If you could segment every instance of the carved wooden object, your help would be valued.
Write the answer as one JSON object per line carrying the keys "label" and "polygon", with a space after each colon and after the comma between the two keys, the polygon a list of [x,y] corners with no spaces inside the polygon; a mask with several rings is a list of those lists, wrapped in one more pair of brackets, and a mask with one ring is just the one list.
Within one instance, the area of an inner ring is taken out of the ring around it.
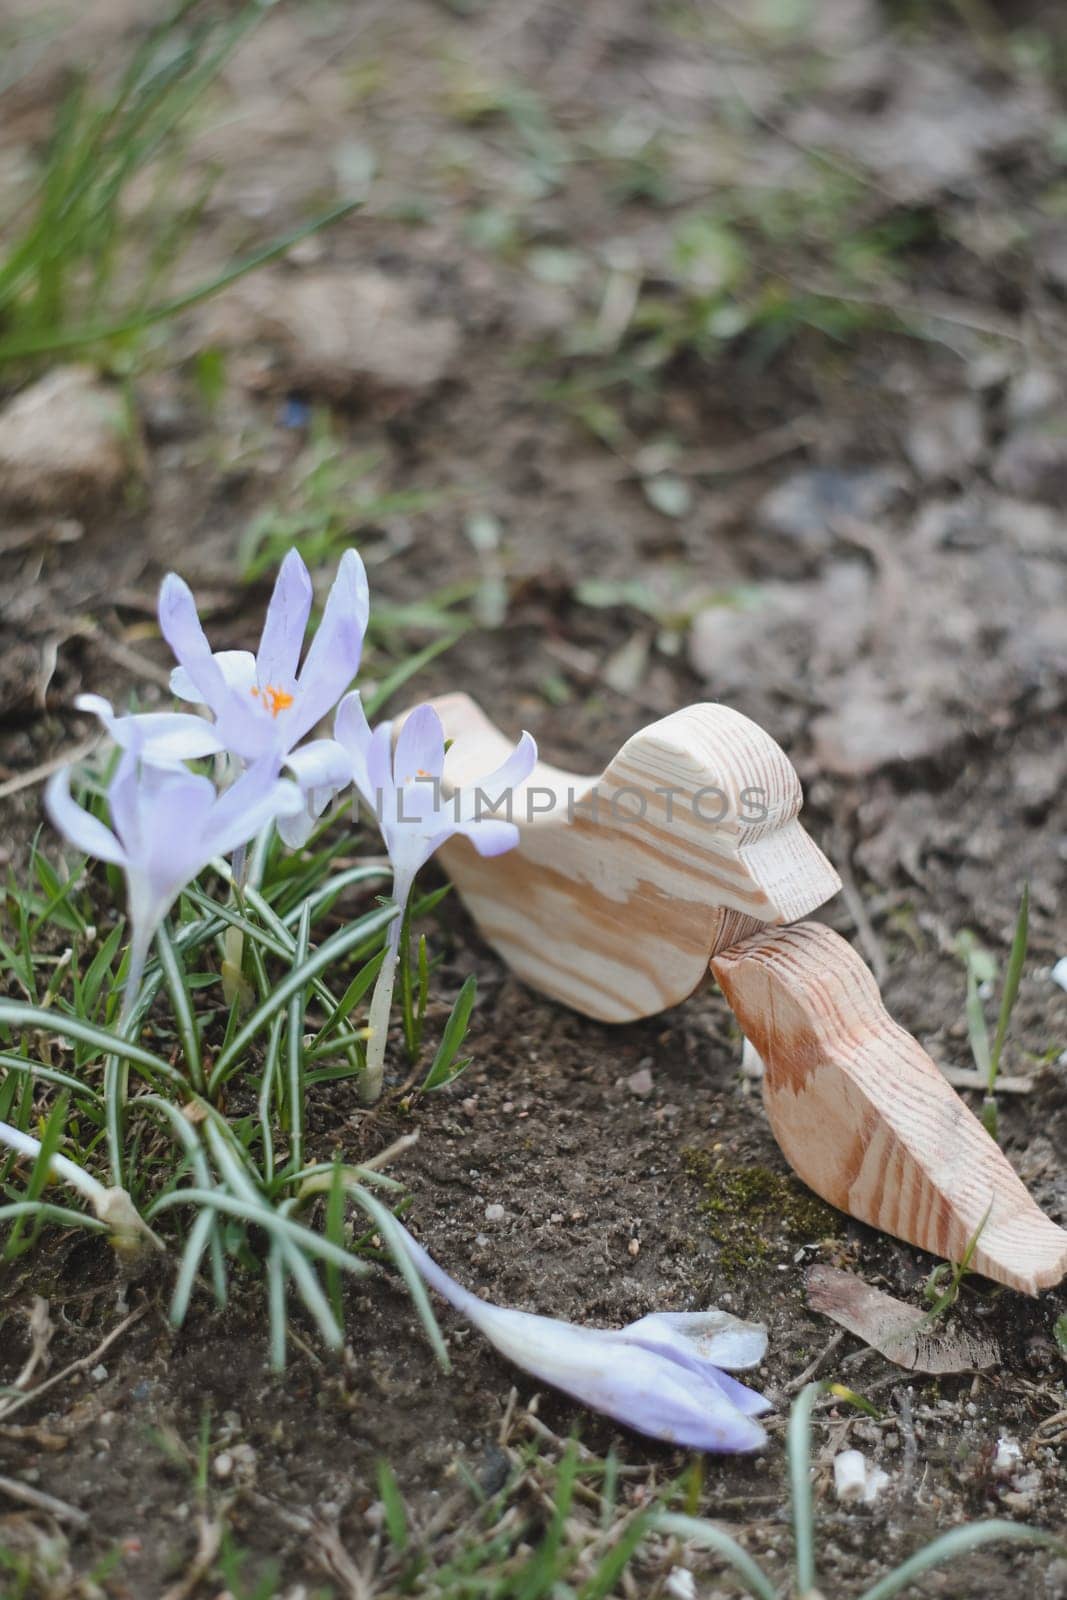
{"label": "carved wooden object", "polygon": [[[522,833],[519,847],[500,857],[485,860],[461,837],[441,849],[442,862],[483,934],[521,978],[549,995],[597,1019],[618,1022],[649,1016],[682,1001],[705,979],[709,957],[746,934],[807,915],[839,889],[839,878],[797,819],[802,797],[795,770],[777,744],[752,721],[722,705],[700,704],[672,714],[630,738],[599,779],[580,776],[541,763],[514,797],[512,814]],[[452,741],[445,769],[446,785],[469,786],[500,763],[512,747],[468,696],[456,693],[433,702]]]}
{"label": "carved wooden object", "polygon": [[[958,1262],[978,1233],[972,1268],[1021,1292],[1036,1293],[1067,1275],[1067,1235],[1039,1210],[1002,1153],[916,1041],[889,1018],[872,975],[848,944],[824,925],[798,921],[836,892],[840,880],[797,820],[802,798],[796,774],[778,745],[751,721],[721,705],[703,704],[670,715],[633,736],[597,780],[540,764],[512,801],[521,843],[507,855],[484,860],[460,837],[441,850],[445,866],[483,934],[525,981],[587,1014],[610,1022],[655,1014],[687,997],[710,968],[766,1066],[764,1097],[773,1132],[795,1171],[820,1195],[847,1213],[934,1253]],[[453,745],[446,767],[446,783],[467,788],[502,761],[512,746],[466,695],[453,695],[434,702]]]}
{"label": "carved wooden object", "polygon": [[977,1233],[972,1269],[1030,1295],[1059,1282],[1067,1271],[1067,1235],[1040,1211],[1002,1153],[917,1042],[887,1015],[873,976],[849,945],[828,927],[809,922],[741,943],[712,960],[712,969],[742,1027],[765,1061],[764,1100],[775,1136],[794,1169],[819,1195],[853,1216],[952,1261],[960,1261]]}

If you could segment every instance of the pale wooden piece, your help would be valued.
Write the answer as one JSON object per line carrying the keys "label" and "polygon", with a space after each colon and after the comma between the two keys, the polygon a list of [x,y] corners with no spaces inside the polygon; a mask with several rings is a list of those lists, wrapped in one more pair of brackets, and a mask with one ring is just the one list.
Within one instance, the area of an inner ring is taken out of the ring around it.
{"label": "pale wooden piece", "polygon": [[[749,933],[808,914],[840,888],[838,876],[797,820],[802,795],[795,771],[778,745],[752,721],[722,705],[700,704],[670,715],[633,736],[597,780],[540,764],[514,797],[512,815],[520,830],[520,845],[505,855],[483,861],[465,838],[452,839],[440,852],[443,864],[484,936],[523,980],[591,1017],[618,1023],[657,1013],[685,999],[705,978],[711,955]],[[473,785],[502,762],[512,747],[468,696],[456,693],[433,702],[454,745],[445,766],[445,790]],[[767,819],[749,822],[756,789],[763,791]],[[711,821],[723,807],[712,788],[725,796],[725,820]],[[672,799],[656,790],[680,790]]]}
{"label": "pale wooden piece", "polygon": [[946,1259],[959,1262],[980,1228],[972,1269],[1021,1292],[1035,1294],[1067,1275],[1067,1234],[1041,1212],[1003,1154],[916,1041],[888,1017],[873,977],[851,947],[828,927],[809,922],[752,938],[714,957],[711,967],[742,1027],[765,1061],[764,1098],[774,1135],[797,1174],[824,1199],[857,1218]]}

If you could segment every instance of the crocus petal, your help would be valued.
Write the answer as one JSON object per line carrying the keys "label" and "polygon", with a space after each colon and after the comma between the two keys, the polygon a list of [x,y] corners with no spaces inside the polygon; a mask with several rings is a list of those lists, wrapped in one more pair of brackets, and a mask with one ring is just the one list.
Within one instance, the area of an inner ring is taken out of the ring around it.
{"label": "crocus petal", "polygon": [[394,758],[394,776],[398,786],[418,776],[440,779],[443,772],[445,751],[443,726],[437,712],[429,704],[420,704],[405,717],[397,736]]}
{"label": "crocus petal", "polygon": [[368,751],[372,735],[359,692],[353,691],[342,699],[336,714],[334,726],[335,739],[344,747],[350,763],[350,775],[360,793],[367,802],[373,805],[372,794],[367,769]]}
{"label": "crocus petal", "polygon": [[507,852],[518,844],[520,835],[516,823],[486,817],[479,820],[460,823],[449,828],[448,834],[462,834],[470,840],[478,854],[484,857],[491,857]]}
{"label": "crocus petal", "polygon": [[158,613],[161,630],[179,663],[185,670],[201,701],[217,711],[225,702],[227,693],[224,676],[210,649],[199,618],[194,598],[187,584],[173,572],[164,577],[159,596]]}
{"label": "crocus petal", "polygon": [[[215,651],[212,658],[220,670],[225,684],[240,696],[250,695],[257,685],[257,669],[256,658],[252,652],[244,650]],[[194,703],[205,703],[203,697],[185,668],[177,666],[170,675],[170,688],[176,696]]]}
{"label": "crocus petal", "polygon": [[118,839],[110,829],[75,802],[70,792],[70,770],[68,766],[54,774],[47,784],[44,801],[49,816],[55,827],[78,849],[87,854],[115,865],[125,866],[125,853]]}
{"label": "crocus petal", "polygon": [[269,754],[251,766],[217,801],[208,822],[208,837],[204,842],[204,862],[214,855],[227,855],[240,845],[246,843],[270,821],[280,816],[295,815],[303,810],[303,798],[296,784],[277,777],[277,762]]}
{"label": "crocus petal", "polygon": [[313,596],[311,580],[306,566],[298,551],[293,547],[284,559],[278,573],[264,623],[256,664],[260,686],[273,685],[288,689],[295,681]]}
{"label": "crocus petal", "polygon": [[137,793],[140,841],[137,854],[158,903],[152,907],[152,916],[157,923],[166,913],[175,896],[206,865],[205,842],[216,797],[215,787],[209,779],[183,769],[170,771],[155,780],[150,769],[145,769],[140,776]]}
{"label": "crocus petal", "polygon": [[109,701],[95,694],[79,694],[74,702],[77,709],[90,712],[99,718],[116,744],[124,748],[137,741],[144,761],[173,765],[216,753],[223,748],[222,742],[210,723],[198,716],[186,713],[149,713],[116,715]]}
{"label": "crocus petal", "polygon": [[653,1313],[640,1319],[621,1331],[630,1337],[646,1343],[663,1339],[672,1343],[682,1340],[702,1358],[727,1371],[741,1370],[758,1365],[766,1354],[768,1338],[764,1325],[744,1321],[720,1310],[703,1312],[681,1313]]}
{"label": "crocus petal", "polygon": [[538,757],[537,746],[532,736],[524,731],[516,747],[499,767],[462,791],[459,812],[462,821],[474,820],[496,808],[502,797],[512,798],[515,791],[530,777]]}
{"label": "crocus petal", "polygon": [[363,562],[355,550],[348,550],[342,557],[336,578],[329,593],[321,622],[310,646],[298,679],[298,694],[291,713],[291,743],[295,744],[334,706],[349,687],[358,670],[369,613],[369,593]]}
{"label": "crocus petal", "polygon": [[352,764],[346,748],[335,740],[323,739],[310,743],[291,753],[284,764],[299,786],[304,802],[303,810],[291,816],[279,816],[277,820],[278,833],[287,846],[294,849],[302,846],[310,835],[315,822],[338,792],[346,787],[351,780]]}
{"label": "crocus petal", "polygon": [[[771,1409],[771,1404],[762,1396],[722,1370],[717,1363],[702,1352],[699,1339],[687,1336],[669,1325],[670,1314],[651,1315],[614,1336],[621,1341],[639,1345],[657,1355],[673,1361],[680,1369],[689,1371],[704,1382],[711,1384],[745,1415],[754,1416],[762,1415]],[[714,1312],[705,1314],[713,1318],[727,1317],[727,1313]],[[693,1313],[695,1320],[703,1320],[705,1313]],[[759,1330],[764,1346],[766,1342],[764,1330]],[[742,1328],[753,1328],[752,1324],[741,1324]]]}
{"label": "crocus petal", "polygon": [[396,811],[391,756],[392,722],[384,722],[375,728],[367,748],[366,761],[367,790],[363,796],[368,805],[379,817],[382,823],[391,812]]}
{"label": "crocus petal", "polygon": [[284,764],[303,792],[326,788],[336,793],[351,781],[351,761],[346,748],[334,739],[324,738],[310,742],[289,754]]}
{"label": "crocus petal", "polygon": [[400,1224],[396,1224],[410,1259],[427,1283],[479,1328],[498,1350],[529,1373],[569,1393],[584,1404],[646,1434],[677,1445],[708,1450],[746,1451],[759,1448],[766,1440],[762,1427],[733,1403],[715,1381],[629,1339],[620,1333],[578,1327],[558,1320],[490,1305],[462,1288],[442,1270]]}

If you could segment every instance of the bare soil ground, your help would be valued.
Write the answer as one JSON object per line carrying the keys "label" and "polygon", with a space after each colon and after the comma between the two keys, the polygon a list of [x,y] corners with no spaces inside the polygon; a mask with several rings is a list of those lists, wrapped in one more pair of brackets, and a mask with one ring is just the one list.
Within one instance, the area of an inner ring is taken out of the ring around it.
{"label": "bare soil ground", "polygon": [[[89,504],[8,506],[0,531],[0,786],[90,734],[70,703],[82,686],[127,698],[139,658],[156,664],[146,701],[165,699],[152,607],[160,574],[175,565],[205,597],[216,637],[251,643],[265,588],[240,582],[239,550],[253,519],[276,506],[305,507],[303,402],[331,408],[334,460],[374,459],[319,517],[360,543],[381,601],[403,606],[458,582],[490,591],[469,522],[492,518],[507,624],[472,630],[416,679],[411,695],[467,688],[506,729],[531,728],[547,760],[593,771],[642,722],[699,698],[721,698],[763,722],[799,766],[809,829],[848,876],[826,916],[881,972],[888,1007],[947,1068],[970,1066],[956,934],[968,927],[1004,961],[1023,881],[1032,888],[1031,944],[1006,1067],[1030,1085],[1001,1103],[1004,1148],[1051,1216],[1067,1223],[1067,997],[1048,974],[1067,946],[1062,884],[1067,843],[1067,468],[1064,34],[1055,6],[912,7],[839,0],[806,8],[644,4],[394,4],[281,4],[241,49],[193,130],[189,170],[217,159],[224,171],[198,227],[194,260],[218,262],[254,232],[281,231],[374,164],[366,209],[285,262],[153,338],[128,388],[144,448],[123,492]],[[52,1371],[88,1354],[131,1312],[140,1313],[100,1358],[0,1430],[0,1472],[90,1513],[84,1528],[0,1496],[0,1543],[55,1558],[43,1595],[388,1594],[399,1580],[381,1543],[376,1461],[387,1458],[433,1561],[477,1538],[469,1479],[493,1493],[514,1449],[571,1433],[623,1463],[628,1507],[687,1463],[544,1393],[530,1422],[534,1388],[448,1319],[455,1375],[442,1381],[405,1297],[385,1275],[348,1291],[351,1340],[342,1363],[323,1358],[310,1331],[283,1379],[268,1375],[259,1298],[217,1315],[204,1299],[178,1336],[167,1327],[165,1278],[124,1284],[104,1246],[52,1234],[0,1282],[0,1380],[12,1382],[30,1349],[33,1296],[50,1303]],[[403,1164],[419,1235],[454,1275],[499,1301],[581,1321],[620,1325],[652,1309],[723,1304],[771,1328],[764,1387],[782,1402],[770,1450],[758,1459],[708,1458],[697,1503],[784,1577],[789,1549],[781,1429],[790,1390],[835,1333],[804,1304],[804,1267],[824,1259],[917,1303],[933,1261],[821,1206],[789,1175],[740,1060],[736,1025],[711,987],[662,1018],[613,1030],[565,1012],[515,983],[449,898],[431,926],[441,1015],[469,971],[479,974],[473,1067],[447,1095],[360,1112],[350,1085],[322,1093],[308,1131],[315,1153],[359,1160],[414,1127],[421,1139]],[[852,1594],[926,1537],[967,1517],[1000,1514],[1065,1527],[1067,1363],[1052,1334],[1067,1293],[1029,1301],[975,1281],[954,1314],[1000,1342],[1002,1364],[980,1377],[918,1379],[845,1339],[820,1368],[874,1400],[881,1420],[826,1412],[817,1437],[824,1591]],[[31,160],[70,63],[114,59],[152,7],[96,3],[23,64],[0,128],[2,164]],[[1052,1557],[992,1550],[922,1582],[929,1596],[1067,1595],[1067,1569]],[[202,1529],[192,1461],[207,1416],[212,1516],[246,1557],[238,1575],[194,1558]],[[827,1464],[855,1444],[891,1474],[873,1509],[837,1506]],[[14,871],[40,815],[38,789],[5,797],[5,845]],[[372,341],[353,312],[384,278],[398,296]],[[696,1580],[699,1595],[739,1593],[709,1556]],[[1020,1467],[998,1477],[992,1461],[1004,1436],[1022,1446]],[[522,1501],[532,1540],[544,1515],[532,1473]],[[660,1594],[667,1571],[643,1566],[628,1592]],[[398,511],[384,496],[415,488],[425,501]],[[221,352],[209,398],[202,351]]]}

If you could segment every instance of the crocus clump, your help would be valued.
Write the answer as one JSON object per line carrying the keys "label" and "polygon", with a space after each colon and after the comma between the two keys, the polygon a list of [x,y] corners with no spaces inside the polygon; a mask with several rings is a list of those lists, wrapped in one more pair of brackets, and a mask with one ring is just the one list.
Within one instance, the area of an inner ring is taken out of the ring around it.
{"label": "crocus clump", "polygon": [[511,1362],[588,1406],[641,1433],[678,1446],[714,1452],[750,1452],[763,1446],[767,1436],[756,1418],[772,1408],[764,1397],[728,1374],[757,1365],[768,1347],[766,1329],[718,1310],[690,1313],[652,1313],[619,1330],[595,1329],[492,1304],[466,1290],[449,1276],[399,1223],[405,1251],[424,1281],[467,1319]]}
{"label": "crocus clump", "polygon": [[[201,710],[121,715],[100,695],[81,695],[76,704],[96,715],[124,754],[108,794],[113,829],[79,807],[71,797],[69,769],[55,775],[47,792],[47,807],[55,825],[78,847],[125,870],[132,930],[127,1010],[133,1001],[152,937],[179,893],[214,857],[232,853],[241,861],[245,844],[270,824],[292,848],[304,843],[329,802],[353,785],[380,827],[394,872],[393,897],[402,915],[418,871],[445,839],[462,832],[487,856],[515,845],[518,828],[460,796],[443,798],[444,737],[439,718],[430,706],[417,707],[406,719],[393,747],[392,723],[370,729],[358,693],[348,693],[360,663],[370,607],[366,573],[355,549],[344,552],[313,639],[303,652],[314,591],[307,568],[295,548],[283,560],[268,607],[257,651],[211,650],[189,586],[174,572],[163,578],[158,607],[160,629],[178,661],[170,680],[174,695]],[[385,957],[372,1001],[363,1095],[368,1102],[379,1097],[401,933],[400,915],[390,927]],[[536,760],[534,741],[525,733],[510,759],[480,785],[479,804],[492,790],[502,793],[527,778]],[[220,795],[210,779],[190,771],[186,762],[223,757],[229,784]],[[306,737],[336,708],[334,737]]]}

